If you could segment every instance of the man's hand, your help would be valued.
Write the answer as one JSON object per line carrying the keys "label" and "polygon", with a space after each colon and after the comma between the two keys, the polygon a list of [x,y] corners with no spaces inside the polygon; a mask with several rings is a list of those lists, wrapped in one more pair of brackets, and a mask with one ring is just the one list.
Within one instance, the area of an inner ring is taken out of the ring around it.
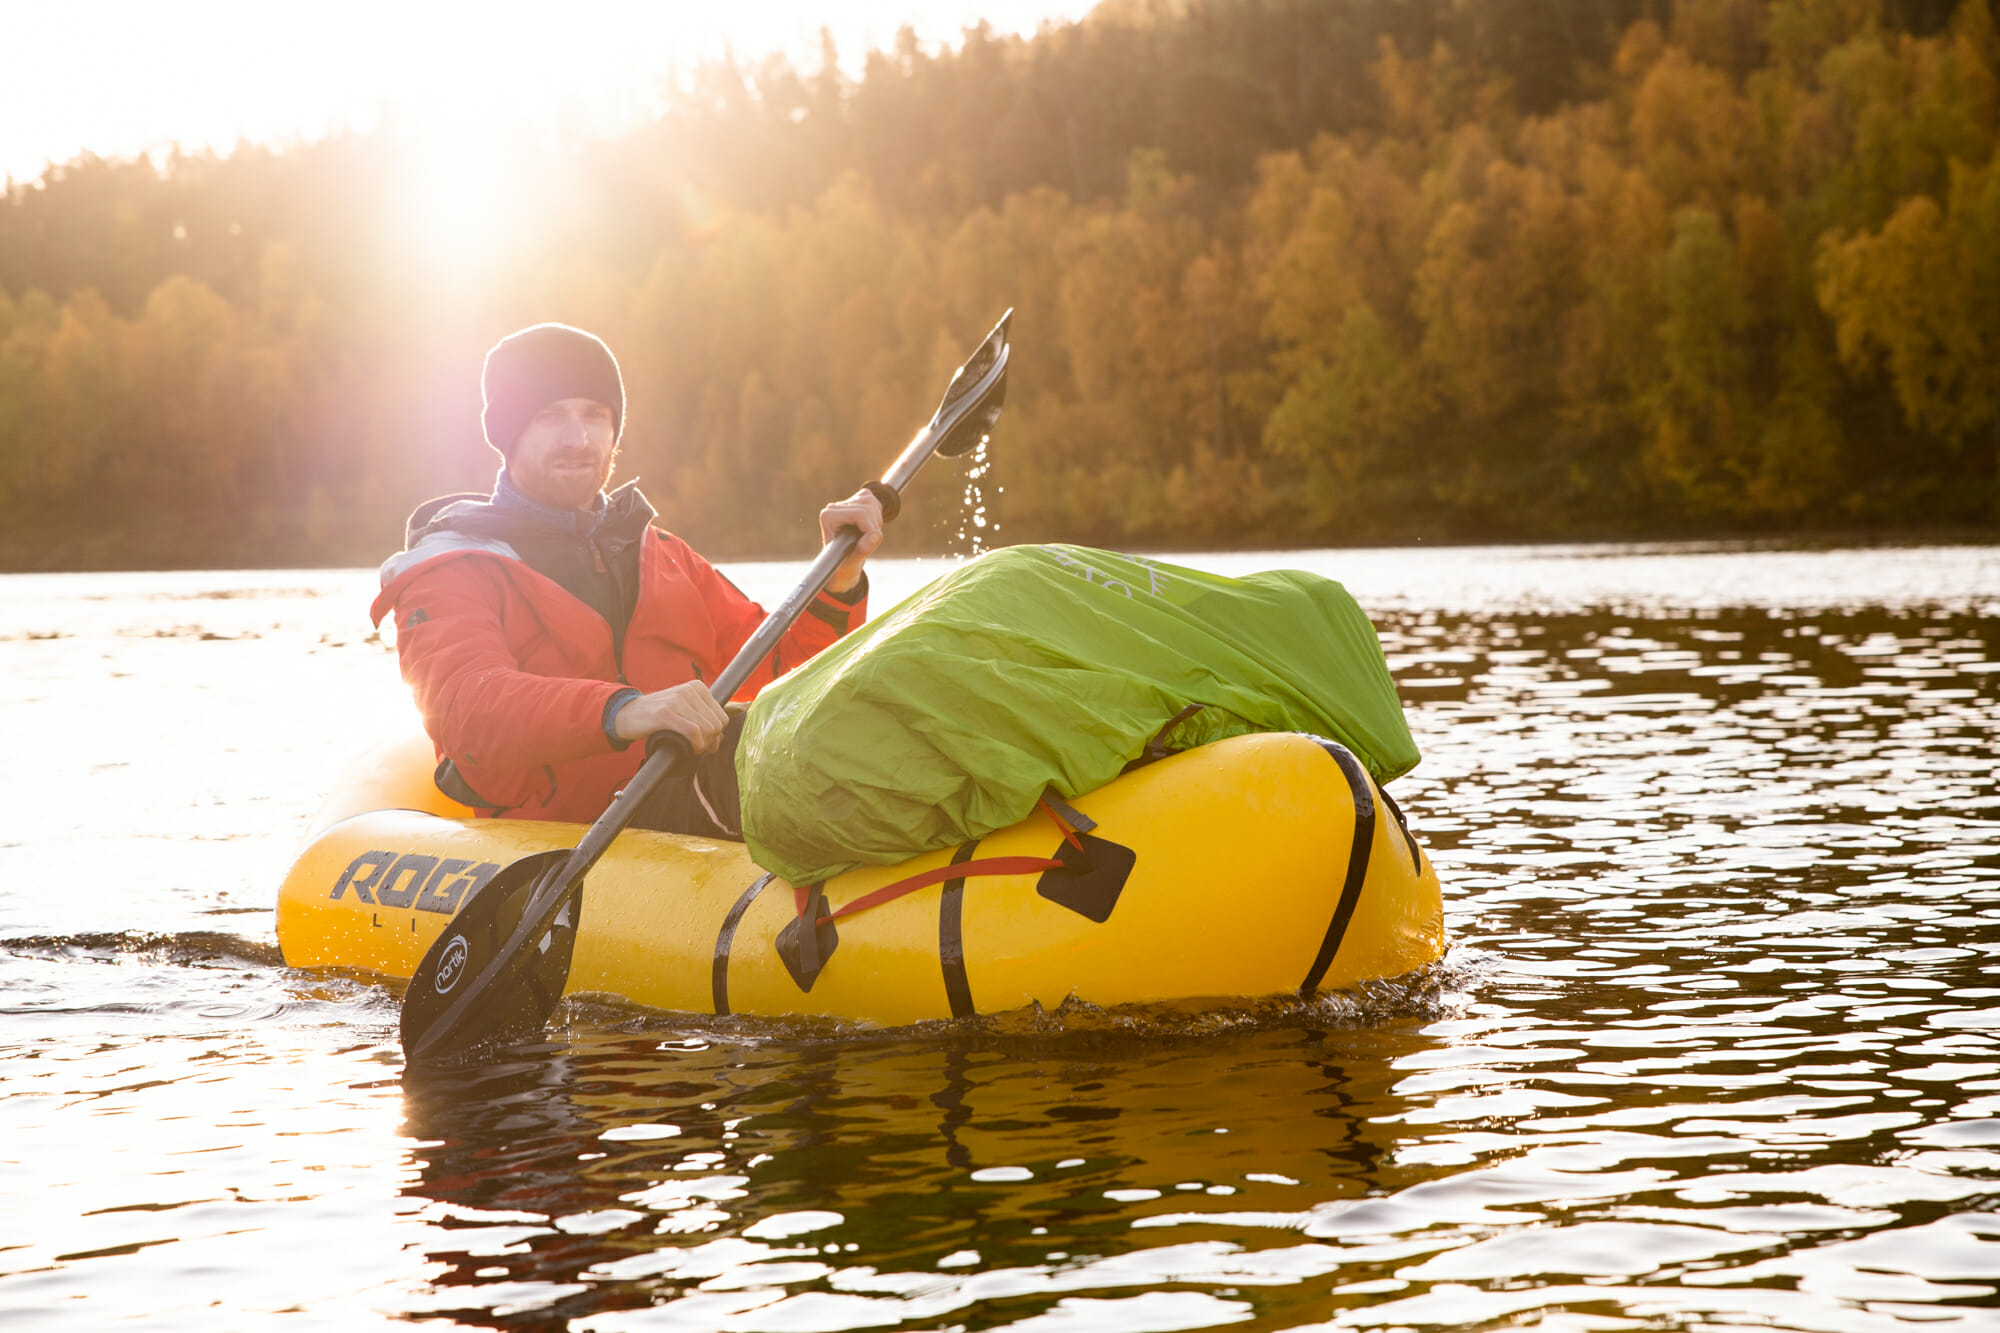
{"label": "man's hand", "polygon": [[860,536],[851,554],[837,566],[827,585],[828,590],[838,594],[848,593],[860,581],[866,559],[882,544],[884,520],[881,503],[874,494],[863,488],[848,498],[828,505],[819,512],[819,523],[824,544],[830,544],[844,526],[859,529]]}
{"label": "man's hand", "polygon": [[685,738],[697,754],[715,751],[728,720],[725,710],[716,702],[703,682],[696,680],[632,699],[616,712],[613,725],[620,739],[637,741],[661,731],[673,731]]}

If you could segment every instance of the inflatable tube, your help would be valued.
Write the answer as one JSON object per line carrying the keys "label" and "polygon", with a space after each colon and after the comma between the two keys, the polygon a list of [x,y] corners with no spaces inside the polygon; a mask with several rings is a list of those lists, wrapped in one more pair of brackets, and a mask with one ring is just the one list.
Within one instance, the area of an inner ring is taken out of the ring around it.
{"label": "inflatable tube", "polygon": [[[808,1015],[893,1025],[1080,1000],[1100,1006],[1309,993],[1402,974],[1439,958],[1445,946],[1440,889],[1431,862],[1357,759],[1338,743],[1292,733],[1230,738],[1142,767],[1073,803],[1096,827],[1082,836],[1083,859],[1046,812],[974,843],[886,867],[863,867],[801,892],[759,869],[740,844],[634,830],[622,834],[587,878],[567,993],[610,993],[651,1008],[714,1014]],[[473,818],[434,790],[429,745],[415,742],[360,763],[337,788],[278,893],[277,936],[288,966],[356,970],[406,979],[466,896],[515,858],[576,844],[580,825]],[[809,941],[795,921],[803,904],[825,918],[877,889],[929,870],[943,880],[820,925]],[[1064,868],[953,878],[949,867],[1012,857],[1066,860]]]}

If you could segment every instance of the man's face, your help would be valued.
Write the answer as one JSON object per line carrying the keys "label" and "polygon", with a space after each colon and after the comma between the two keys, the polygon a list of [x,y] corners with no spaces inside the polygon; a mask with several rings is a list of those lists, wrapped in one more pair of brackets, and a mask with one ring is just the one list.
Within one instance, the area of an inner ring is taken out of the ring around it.
{"label": "man's face", "polygon": [[567,398],[547,404],[534,415],[516,441],[505,468],[518,489],[530,500],[555,508],[588,510],[610,479],[616,448],[614,416],[610,406],[590,398]]}

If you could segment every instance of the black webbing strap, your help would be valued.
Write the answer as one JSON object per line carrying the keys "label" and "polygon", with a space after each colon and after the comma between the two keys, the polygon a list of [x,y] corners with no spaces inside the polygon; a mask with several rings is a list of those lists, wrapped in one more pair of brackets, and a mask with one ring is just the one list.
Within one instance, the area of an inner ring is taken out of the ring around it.
{"label": "black webbing strap", "polygon": [[713,1011],[718,1017],[730,1014],[727,993],[727,967],[734,934],[740,921],[755,898],[774,878],[773,874],[767,873],[754,882],[742,893],[729,910],[719,931],[712,962],[712,989]]}
{"label": "black webbing strap", "polygon": [[[968,1017],[975,1013],[966,972],[962,931],[962,905],[964,882],[962,877],[949,880],[943,886],[940,899],[939,936],[939,955],[946,991],[954,1018]],[[979,842],[975,839],[959,846],[950,864],[957,865],[970,861],[976,854]]]}
{"label": "black webbing strap", "polygon": [[1299,990],[1303,996],[1312,994],[1326,973],[1340,946],[1365,884],[1376,823],[1376,808],[1368,775],[1358,759],[1345,747],[1336,742],[1322,738],[1314,738],[1339,765],[1352,791],[1355,808],[1354,831],[1342,890],[1315,959]]}

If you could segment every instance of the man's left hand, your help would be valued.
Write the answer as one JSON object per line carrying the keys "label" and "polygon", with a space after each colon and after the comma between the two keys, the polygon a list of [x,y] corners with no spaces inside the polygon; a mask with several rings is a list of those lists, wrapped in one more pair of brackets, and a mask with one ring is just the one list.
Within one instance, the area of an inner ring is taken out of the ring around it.
{"label": "man's left hand", "polygon": [[864,489],[845,499],[829,504],[820,511],[819,520],[823,543],[830,544],[843,527],[857,528],[860,535],[851,554],[837,566],[827,585],[828,590],[838,594],[848,593],[861,580],[866,559],[882,544],[884,523],[881,503],[873,493]]}

